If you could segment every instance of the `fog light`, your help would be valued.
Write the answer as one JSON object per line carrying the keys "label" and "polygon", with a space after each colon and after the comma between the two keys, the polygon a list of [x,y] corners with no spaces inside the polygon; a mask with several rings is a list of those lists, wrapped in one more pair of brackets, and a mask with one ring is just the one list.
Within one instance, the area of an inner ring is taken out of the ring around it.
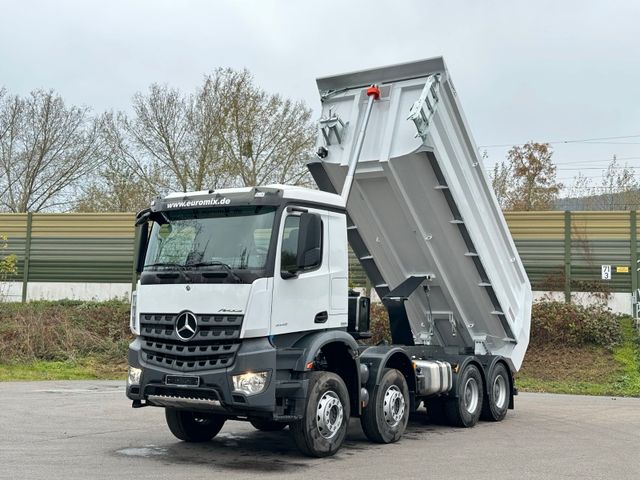
{"label": "fog light", "polygon": [[249,395],[257,394],[263,391],[267,384],[268,372],[249,372],[239,375],[232,376],[234,391],[243,393]]}
{"label": "fog light", "polygon": [[142,372],[142,369],[130,366],[128,372],[127,384],[130,385],[139,385],[140,383],[141,376]]}

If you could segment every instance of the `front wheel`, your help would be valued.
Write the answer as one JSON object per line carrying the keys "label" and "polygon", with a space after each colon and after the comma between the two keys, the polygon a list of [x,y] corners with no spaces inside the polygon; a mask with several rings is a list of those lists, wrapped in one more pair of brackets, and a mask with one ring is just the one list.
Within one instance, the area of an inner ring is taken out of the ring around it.
{"label": "front wheel", "polygon": [[400,439],[406,429],[409,417],[410,404],[408,387],[404,375],[396,369],[385,369],[380,382],[375,388],[370,403],[364,408],[361,419],[361,424],[364,432],[368,439],[377,443],[393,443]]}
{"label": "front wheel", "polygon": [[224,416],[209,413],[189,411],[171,408],[165,408],[165,415],[167,424],[174,436],[181,440],[188,442],[205,442],[210,440],[217,435],[222,428],[226,420]]}
{"label": "front wheel", "polygon": [[344,381],[337,375],[331,372],[311,372],[309,379],[308,395],[306,400],[305,411],[302,419],[289,425],[295,442],[300,451],[307,455],[317,457],[325,457],[335,454],[342,445],[345,439],[350,417],[350,407],[348,391]]}

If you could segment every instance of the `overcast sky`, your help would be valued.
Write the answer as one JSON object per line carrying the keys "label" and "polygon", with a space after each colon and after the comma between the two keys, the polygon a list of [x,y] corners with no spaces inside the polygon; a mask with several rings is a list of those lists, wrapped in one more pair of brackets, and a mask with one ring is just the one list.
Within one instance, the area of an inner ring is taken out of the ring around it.
{"label": "overcast sky", "polygon": [[[249,69],[264,89],[307,102],[317,113],[319,106],[314,79],[319,76],[444,55],[478,146],[511,144],[529,141],[561,141],[611,137],[627,137],[597,142],[554,143],[559,178],[568,183],[579,170],[596,178],[613,154],[640,168],[640,1],[625,1],[458,1],[448,0],[342,1],[264,0],[247,1],[79,0],[0,0],[0,81],[10,92],[23,94],[35,88],[55,88],[68,102],[88,105],[96,111],[128,108],[131,96],[156,81],[192,91],[205,74],[220,66]],[[505,156],[506,147],[490,147],[488,167]]]}

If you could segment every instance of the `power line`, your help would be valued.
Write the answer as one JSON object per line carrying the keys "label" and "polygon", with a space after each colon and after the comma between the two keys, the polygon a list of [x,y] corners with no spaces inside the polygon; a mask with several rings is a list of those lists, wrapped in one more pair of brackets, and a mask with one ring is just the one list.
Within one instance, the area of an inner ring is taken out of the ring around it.
{"label": "power line", "polygon": [[[598,141],[594,141],[592,142],[583,142],[583,145],[596,144],[619,145],[640,145],[640,142],[616,142]],[[573,142],[564,142],[567,143],[575,143]]]}
{"label": "power line", "polygon": [[[610,166],[601,166],[583,167],[579,166],[573,167],[564,167],[564,165],[556,166],[556,171],[592,170],[598,170],[604,172],[611,170],[615,171],[629,169],[627,170],[636,169],[640,169],[640,166],[630,166],[628,165],[612,167]],[[493,171],[493,168],[485,168],[486,171],[491,172]]]}
{"label": "power line", "polygon": [[582,178],[592,180],[597,179],[601,179],[604,177],[597,175],[599,176],[584,176],[585,175],[578,177],[579,176],[567,177],[559,177],[555,179],[558,181],[563,182],[577,180],[578,178]]}
{"label": "power line", "polygon": [[[563,162],[558,164],[558,166],[574,164],[585,164],[589,163],[610,162],[614,159],[612,158],[597,160],[587,160],[581,161]],[[640,156],[620,157],[616,156],[616,161],[636,160],[640,158]]]}
{"label": "power line", "polygon": [[[614,190],[616,187],[602,186],[603,185],[597,186],[575,186],[565,187],[566,189],[581,190],[601,190],[610,192]],[[613,192],[614,194],[617,193],[627,192],[631,191],[635,192],[637,191],[633,189],[631,190],[624,190],[621,192]]]}
{"label": "power line", "polygon": [[[611,163],[613,159],[612,157],[607,159],[600,159],[598,160],[594,159],[579,161],[575,161],[563,162],[556,164],[557,169],[564,169],[565,166],[570,165],[580,165],[596,163],[607,162]],[[640,156],[620,157],[616,156],[616,161],[640,160]],[[614,168],[639,168],[634,166],[621,165]],[[596,169],[600,168],[607,169],[609,165],[605,165],[601,167],[591,167],[592,169]],[[493,167],[485,167],[485,171],[493,171]],[[579,166],[574,169],[580,168]]]}
{"label": "power line", "polygon": [[[624,136],[600,137],[582,139],[549,141],[541,142],[536,142],[536,143],[559,144],[572,144],[581,143],[588,144],[590,143],[595,144],[599,143],[612,144],[640,144],[635,142],[603,142],[607,140],[614,140],[632,138],[640,138],[640,135],[626,135]],[[482,145],[478,146],[478,149],[511,147],[516,146],[521,146],[527,144],[526,143]]]}
{"label": "power line", "polygon": [[577,166],[575,167],[563,168],[563,166],[556,166],[556,170],[564,171],[569,170],[599,170],[603,171],[612,170],[637,169],[640,168],[640,166],[623,166],[611,167],[607,166],[599,167],[583,167]]}

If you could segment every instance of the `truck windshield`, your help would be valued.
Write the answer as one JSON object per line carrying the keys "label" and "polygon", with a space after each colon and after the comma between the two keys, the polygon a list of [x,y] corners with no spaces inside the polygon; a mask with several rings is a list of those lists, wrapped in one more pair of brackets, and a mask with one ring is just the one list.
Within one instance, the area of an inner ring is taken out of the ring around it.
{"label": "truck windshield", "polygon": [[204,269],[209,268],[244,269],[261,269],[265,268],[274,221],[276,207],[230,207],[205,211],[193,210],[164,212],[170,223],[160,224],[154,223],[151,230],[145,262],[145,270],[180,268]]}

